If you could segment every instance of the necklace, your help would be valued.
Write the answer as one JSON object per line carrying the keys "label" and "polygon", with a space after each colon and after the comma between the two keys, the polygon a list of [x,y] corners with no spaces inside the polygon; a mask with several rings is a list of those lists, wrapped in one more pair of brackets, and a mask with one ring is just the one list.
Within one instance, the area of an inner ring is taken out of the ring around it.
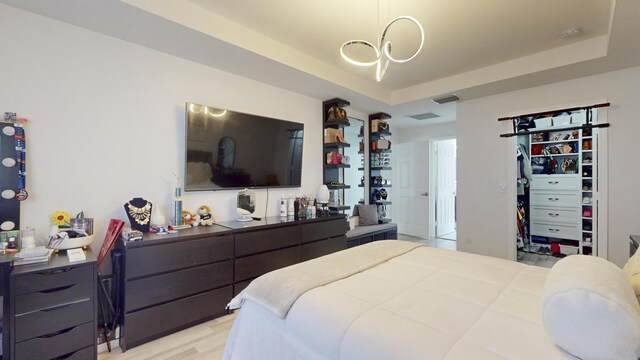
{"label": "necklace", "polygon": [[142,225],[146,225],[150,221],[151,211],[151,204],[148,202],[141,208],[135,206],[129,201],[127,204],[128,209],[128,213],[132,219],[134,219],[138,224]]}

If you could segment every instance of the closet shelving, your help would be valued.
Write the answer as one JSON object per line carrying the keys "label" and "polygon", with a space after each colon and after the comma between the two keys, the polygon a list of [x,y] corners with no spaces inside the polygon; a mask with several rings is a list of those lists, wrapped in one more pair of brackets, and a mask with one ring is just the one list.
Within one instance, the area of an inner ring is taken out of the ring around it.
{"label": "closet shelving", "polygon": [[[392,152],[392,149],[378,149],[372,145],[380,139],[387,139],[393,135],[389,129],[377,129],[373,125],[374,121],[379,120],[387,121],[392,118],[389,114],[381,112],[369,115],[369,139],[368,143],[369,149],[369,192],[370,203],[377,205],[379,217],[379,223],[387,223],[393,220],[387,217],[387,206],[392,204],[391,200],[376,199],[376,194],[382,190],[386,191],[388,195],[387,199],[390,198],[389,190],[392,186],[390,180],[392,167],[384,164],[380,165],[381,159],[389,157]],[[372,179],[379,176],[386,180],[384,184],[374,184]]]}
{"label": "closet shelving", "polygon": [[[331,196],[329,210],[334,213],[338,213],[351,208],[344,204],[344,190],[350,188],[350,185],[345,185],[345,180],[344,171],[348,170],[352,165],[344,163],[331,164],[327,163],[328,154],[332,152],[344,155],[344,149],[348,148],[352,145],[344,142],[333,141],[325,142],[324,130],[323,132],[323,182],[330,191]],[[335,107],[342,109],[349,106],[350,102],[339,98],[335,98],[323,102],[323,129],[334,129],[341,130],[345,127],[351,126],[348,118],[328,121],[330,108]]]}
{"label": "closet shelving", "polygon": [[595,179],[594,142],[591,129],[574,129],[550,128],[549,132],[530,135],[530,152],[531,162],[534,173],[531,183],[530,200],[531,232],[532,244],[545,237],[549,243],[558,243],[562,254],[576,254],[595,255],[596,244],[595,229],[597,216],[594,204],[597,194],[594,190]]}

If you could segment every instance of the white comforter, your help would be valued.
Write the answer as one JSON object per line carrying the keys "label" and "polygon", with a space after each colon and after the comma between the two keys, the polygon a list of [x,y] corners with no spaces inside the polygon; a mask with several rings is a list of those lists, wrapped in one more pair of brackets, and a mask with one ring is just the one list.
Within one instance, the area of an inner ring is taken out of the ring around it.
{"label": "white comforter", "polygon": [[235,322],[225,348],[224,359],[456,359],[573,359],[551,342],[541,324],[539,300],[548,270],[499,259],[427,247],[421,247],[350,277],[308,291],[295,302],[284,319],[280,319],[272,312],[250,300],[245,302]]}

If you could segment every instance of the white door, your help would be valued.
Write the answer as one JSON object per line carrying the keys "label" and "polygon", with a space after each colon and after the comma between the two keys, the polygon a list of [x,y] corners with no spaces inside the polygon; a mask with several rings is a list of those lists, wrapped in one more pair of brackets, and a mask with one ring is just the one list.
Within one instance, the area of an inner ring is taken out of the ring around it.
{"label": "white door", "polygon": [[429,211],[428,194],[429,142],[417,142],[413,143],[399,144],[393,148],[395,160],[394,168],[396,172],[393,187],[395,194],[394,210],[399,233],[428,239],[428,227]]}
{"label": "white door", "polygon": [[436,141],[436,146],[437,172],[436,177],[437,181],[436,188],[436,236],[439,236],[455,232],[456,220],[455,214],[456,210],[456,139]]}

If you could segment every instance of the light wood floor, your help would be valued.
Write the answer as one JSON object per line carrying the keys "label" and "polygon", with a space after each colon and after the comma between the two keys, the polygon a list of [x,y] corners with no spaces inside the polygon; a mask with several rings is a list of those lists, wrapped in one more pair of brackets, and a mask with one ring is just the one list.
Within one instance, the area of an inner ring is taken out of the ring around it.
{"label": "light wood floor", "polygon": [[113,349],[111,353],[105,352],[98,354],[99,360],[201,360],[221,359],[226,341],[236,316],[236,314],[232,314],[192,327],[182,331],[139,346],[129,350],[124,353],[118,348]]}

